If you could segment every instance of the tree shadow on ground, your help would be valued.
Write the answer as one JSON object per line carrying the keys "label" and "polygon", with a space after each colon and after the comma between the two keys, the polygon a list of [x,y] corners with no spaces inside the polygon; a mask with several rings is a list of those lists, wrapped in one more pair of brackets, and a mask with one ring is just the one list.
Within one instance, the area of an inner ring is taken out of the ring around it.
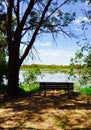
{"label": "tree shadow on ground", "polygon": [[[42,130],[46,130],[47,128],[50,130],[60,130],[57,128],[63,128],[65,123],[65,127],[63,130],[70,128],[71,130],[75,130],[75,128],[74,128],[76,124],[74,122],[73,125],[70,121],[70,114],[81,114],[78,112],[74,112],[77,111],[82,111],[83,113],[83,115],[79,115],[81,119],[81,117],[85,116],[84,120],[80,120],[80,124],[81,123],[85,122],[86,114],[91,114],[91,106],[89,105],[87,105],[86,101],[82,100],[78,100],[73,98],[69,99],[68,100],[67,94],[61,94],[58,92],[59,93],[49,92],[45,98],[42,94],[37,93],[33,94],[23,95],[19,98],[16,99],[14,98],[5,99],[1,98],[0,101],[0,126],[2,129],[7,128],[19,130],[19,129]],[[88,128],[84,126],[83,130],[90,130],[89,125],[91,124],[88,124]],[[77,124],[78,123],[79,125],[79,120],[77,123],[78,116],[75,120]],[[91,121],[91,116],[89,116],[89,120]],[[47,127],[44,125],[48,125],[48,127]],[[55,122],[54,123],[54,124],[51,123]],[[45,126],[45,128],[43,127]],[[81,129],[80,127],[79,129]],[[54,121],[51,121],[52,120]]]}

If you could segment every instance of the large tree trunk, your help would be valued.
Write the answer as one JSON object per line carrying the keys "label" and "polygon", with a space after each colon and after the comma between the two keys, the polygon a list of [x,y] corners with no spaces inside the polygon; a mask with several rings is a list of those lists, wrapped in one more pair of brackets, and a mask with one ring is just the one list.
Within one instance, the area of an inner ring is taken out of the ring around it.
{"label": "large tree trunk", "polygon": [[[14,63],[11,63],[10,61],[9,66],[10,69],[9,70],[8,83],[7,94],[10,96],[17,96],[19,93],[20,92],[19,87],[19,69],[14,61]],[[10,66],[11,66],[11,67],[10,68]]]}
{"label": "large tree trunk", "polygon": [[19,59],[19,50],[20,40],[18,36],[18,35],[14,38],[12,31],[12,18],[13,14],[12,12],[14,4],[14,1],[10,0],[8,0],[7,17],[6,16],[7,24],[7,38],[8,48],[9,54],[8,69],[8,81],[7,94],[10,96],[17,96],[19,93],[19,70],[20,66]]}
{"label": "large tree trunk", "polygon": [[19,79],[18,76],[19,78],[19,70],[17,68],[13,67],[15,69],[10,70],[9,73],[8,86],[7,90],[7,94],[10,96],[17,96],[19,93],[20,92],[19,87],[19,81],[18,83]]}
{"label": "large tree trunk", "polygon": [[8,70],[9,74],[8,75],[8,83],[7,94],[10,96],[17,96],[18,95],[20,91],[19,86],[19,72],[20,66],[19,57],[19,53],[16,52],[18,52],[15,48],[13,49],[12,47],[12,50],[10,54],[9,55]]}

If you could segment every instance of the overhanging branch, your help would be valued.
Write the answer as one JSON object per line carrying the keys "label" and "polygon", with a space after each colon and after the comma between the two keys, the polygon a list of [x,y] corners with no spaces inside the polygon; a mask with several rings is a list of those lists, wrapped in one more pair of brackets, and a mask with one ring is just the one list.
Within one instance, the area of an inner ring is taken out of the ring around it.
{"label": "overhanging branch", "polygon": [[40,20],[39,23],[34,32],[30,42],[29,44],[26,48],[24,53],[21,57],[20,62],[22,63],[26,56],[28,55],[29,51],[31,48],[34,42],[40,28],[43,22],[44,18],[49,6],[50,6],[50,5],[52,1],[53,0],[49,0],[46,6],[45,7]]}
{"label": "overhanging branch", "polygon": [[29,13],[32,9],[35,3],[35,1],[31,0],[27,8],[21,21],[18,25],[14,34],[14,38],[16,41],[18,35],[18,40],[22,39],[21,38],[21,34],[24,26],[27,18],[29,14]]}

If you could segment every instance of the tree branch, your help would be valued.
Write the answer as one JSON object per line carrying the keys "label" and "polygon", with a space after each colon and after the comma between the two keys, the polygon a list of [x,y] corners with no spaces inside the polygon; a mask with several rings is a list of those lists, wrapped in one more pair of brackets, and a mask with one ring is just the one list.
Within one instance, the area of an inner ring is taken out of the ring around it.
{"label": "tree branch", "polygon": [[17,27],[14,35],[14,39],[16,40],[18,35],[18,40],[22,39],[21,38],[21,34],[25,23],[30,11],[31,11],[35,3],[35,1],[31,0],[27,8],[21,21]]}
{"label": "tree branch", "polygon": [[49,18],[50,18],[51,15],[52,17],[52,13],[53,14],[61,7],[69,1],[70,0],[66,0],[61,4],[49,15],[46,20]]}
{"label": "tree branch", "polygon": [[40,28],[43,22],[44,18],[49,6],[50,6],[50,5],[52,1],[53,0],[49,0],[46,6],[47,7],[45,7],[40,20],[38,26],[37,26],[33,35],[29,44],[26,48],[25,51],[20,60],[21,62],[22,63],[25,58],[28,54],[28,53],[32,46],[34,42]]}
{"label": "tree branch", "polygon": [[19,17],[19,12],[20,8],[19,4],[19,0],[17,0],[17,10],[16,14],[17,18],[17,27],[19,24],[19,20],[20,22]]}
{"label": "tree branch", "polygon": [[11,48],[10,50],[12,43],[12,10],[14,2],[11,0],[8,1],[7,12],[6,18],[7,24],[6,23],[7,27],[7,40],[9,52],[10,52]]}

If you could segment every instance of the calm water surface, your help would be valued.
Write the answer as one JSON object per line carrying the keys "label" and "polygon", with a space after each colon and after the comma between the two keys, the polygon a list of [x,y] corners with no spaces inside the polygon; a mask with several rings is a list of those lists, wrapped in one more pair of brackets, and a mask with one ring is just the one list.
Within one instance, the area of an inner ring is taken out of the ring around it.
{"label": "calm water surface", "polygon": [[[69,81],[68,76],[70,75],[63,73],[59,73],[61,72],[51,74],[51,73],[44,72],[43,75],[45,76],[42,77],[38,76],[37,79],[39,82],[74,82],[74,79],[71,78]],[[19,76],[20,82],[23,82],[24,80],[23,75],[24,71],[20,71],[20,75]]]}

